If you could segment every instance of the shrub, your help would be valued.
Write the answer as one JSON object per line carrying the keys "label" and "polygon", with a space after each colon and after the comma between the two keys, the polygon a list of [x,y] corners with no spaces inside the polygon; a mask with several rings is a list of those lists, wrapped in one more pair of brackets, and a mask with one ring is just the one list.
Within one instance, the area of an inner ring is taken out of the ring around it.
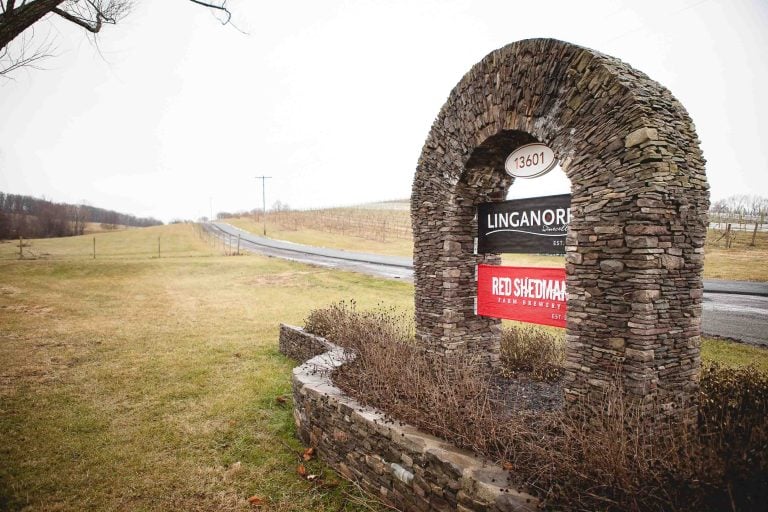
{"label": "shrub", "polygon": [[500,348],[500,357],[503,370],[509,373],[525,372],[535,379],[546,380],[550,381],[559,379],[562,375],[562,366],[564,359],[564,341],[562,337],[539,328],[528,326],[518,326],[520,327],[505,328],[502,332]]}
{"label": "shrub", "polygon": [[[567,415],[561,411],[509,411],[497,376],[477,365],[471,354],[460,352],[438,357],[413,342],[413,327],[393,310],[358,313],[353,305],[337,304],[311,313],[305,328],[345,348],[352,357],[333,374],[334,383],[363,403],[379,408],[392,416],[511,468],[511,478],[521,487],[541,497],[546,505],[560,510],[679,511],[760,510],[768,500],[768,429],[765,418],[768,409],[768,376],[754,368],[728,368],[712,365],[702,371],[698,426],[660,425],[643,428],[638,407],[626,402],[619,383],[609,388],[602,400],[608,407],[595,407],[590,415]],[[504,334],[502,363],[510,365],[503,371],[509,375],[527,371],[551,378],[562,359],[562,342],[545,332],[525,328]]]}
{"label": "shrub", "polygon": [[312,310],[305,321],[304,329],[309,332],[323,337],[340,346],[352,349],[369,342],[389,342],[409,340],[413,338],[413,322],[404,315],[394,310],[381,307],[375,310],[359,312],[354,301],[346,302],[342,301],[324,308]]}

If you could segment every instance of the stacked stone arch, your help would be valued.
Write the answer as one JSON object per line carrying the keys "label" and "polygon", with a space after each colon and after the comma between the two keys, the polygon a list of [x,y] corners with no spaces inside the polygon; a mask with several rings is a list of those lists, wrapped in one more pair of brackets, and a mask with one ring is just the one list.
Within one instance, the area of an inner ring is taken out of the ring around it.
{"label": "stacked stone arch", "polygon": [[443,353],[459,350],[474,350],[485,364],[494,365],[498,361],[500,321],[474,315],[476,264],[499,264],[499,255],[474,255],[475,207],[482,202],[503,200],[514,179],[504,172],[504,160],[515,148],[536,140],[552,147],[572,185],[572,220],[567,237],[566,266],[568,292],[566,398],[572,404],[600,395],[618,373],[627,393],[651,410],[688,416],[698,384],[703,253],[708,205],[708,187],[695,129],[685,109],[665,88],[618,59],[558,40],[535,39],[513,43],[489,54],[466,74],[451,93],[433,125],[419,160],[412,193],[417,337],[432,351]]}

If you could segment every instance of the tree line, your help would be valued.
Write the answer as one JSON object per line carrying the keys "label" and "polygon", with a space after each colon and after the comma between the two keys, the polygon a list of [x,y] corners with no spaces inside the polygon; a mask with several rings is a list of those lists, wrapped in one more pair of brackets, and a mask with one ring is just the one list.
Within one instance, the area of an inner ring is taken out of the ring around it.
{"label": "tree line", "polygon": [[141,218],[131,215],[83,204],[76,205],[64,203],[55,203],[51,201],[30,196],[0,192],[0,239],[21,238],[44,238],[83,235],[87,223],[97,223],[108,229],[113,229],[120,225],[136,227],[145,227],[163,224],[159,220],[152,218]]}
{"label": "tree line", "polygon": [[768,215],[768,198],[757,195],[738,194],[713,202],[710,207],[710,222],[722,222],[733,223],[741,225],[752,224],[759,226],[765,223]]}

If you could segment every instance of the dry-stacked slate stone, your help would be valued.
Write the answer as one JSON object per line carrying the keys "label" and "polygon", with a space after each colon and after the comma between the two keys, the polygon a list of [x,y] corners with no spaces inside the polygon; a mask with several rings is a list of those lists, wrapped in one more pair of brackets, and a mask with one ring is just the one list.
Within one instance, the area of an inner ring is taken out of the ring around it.
{"label": "dry-stacked slate stone", "polygon": [[281,324],[279,336],[279,351],[283,354],[295,360],[303,362],[313,358],[330,350],[333,346],[323,338],[310,334],[298,327]]}
{"label": "dry-stacked slate stone", "polygon": [[461,348],[481,352],[490,365],[497,361],[500,321],[474,315],[475,268],[478,263],[499,263],[498,255],[473,255],[477,203],[503,199],[513,179],[504,173],[504,158],[518,146],[536,140],[553,148],[572,184],[572,220],[567,237],[566,262],[568,295],[566,399],[571,405],[602,396],[603,391],[618,374],[628,394],[639,401],[654,418],[667,413],[690,419],[699,375],[702,270],[709,198],[703,159],[693,124],[683,106],[662,86],[616,58],[561,41],[536,39],[516,42],[491,53],[469,71],[451,93],[433,125],[419,160],[412,193],[417,337],[432,350],[447,353]]}
{"label": "dry-stacked slate stone", "polygon": [[364,406],[335,386],[330,379],[330,371],[347,360],[342,349],[297,327],[280,325],[280,351],[305,363],[293,369],[294,416],[298,435],[306,445],[317,448],[320,457],[345,477],[361,485],[365,490],[398,510],[410,511],[515,512],[532,512],[540,506],[536,498],[511,486],[510,473],[493,463],[483,460],[440,439],[422,432],[411,426],[391,419],[376,409]]}

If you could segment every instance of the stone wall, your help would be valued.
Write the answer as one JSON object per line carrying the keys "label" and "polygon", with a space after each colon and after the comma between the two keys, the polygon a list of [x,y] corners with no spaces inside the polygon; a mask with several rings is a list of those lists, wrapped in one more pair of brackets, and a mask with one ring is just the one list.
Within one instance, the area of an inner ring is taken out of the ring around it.
{"label": "stone wall", "polygon": [[335,346],[321,337],[310,334],[303,329],[299,327],[282,324],[280,326],[279,345],[279,349],[281,353],[295,360],[303,362],[313,358],[328,351]]}
{"label": "stone wall", "polygon": [[566,399],[572,405],[600,399],[609,382],[618,375],[628,395],[655,416],[668,414],[692,419],[700,367],[699,358],[703,255],[709,197],[702,156],[693,124],[683,106],[662,86],[616,58],[560,41],[540,39],[516,42],[491,53],[469,71],[451,93],[433,125],[419,160],[412,190],[412,221],[414,232],[415,295],[417,337],[433,351],[445,353],[464,348],[482,354],[487,365],[498,362],[499,320],[474,315],[476,264],[500,262],[498,255],[474,255],[475,208],[480,202],[503,200],[514,180],[504,172],[504,158],[517,147],[535,140],[552,147],[572,185],[572,219],[567,237],[566,266],[568,293]]}
{"label": "stone wall", "polygon": [[357,483],[387,504],[405,511],[469,511],[519,512],[536,510],[538,501],[533,497],[509,487],[510,472],[461,450],[440,439],[423,433],[411,426],[392,420],[376,409],[363,406],[334,386],[329,377],[331,370],[345,361],[341,349],[296,327],[280,325],[280,351],[297,359],[316,353],[319,347],[326,347],[328,351],[312,356],[293,371],[294,415],[299,436],[306,445],[315,447],[322,459],[345,477]]}

